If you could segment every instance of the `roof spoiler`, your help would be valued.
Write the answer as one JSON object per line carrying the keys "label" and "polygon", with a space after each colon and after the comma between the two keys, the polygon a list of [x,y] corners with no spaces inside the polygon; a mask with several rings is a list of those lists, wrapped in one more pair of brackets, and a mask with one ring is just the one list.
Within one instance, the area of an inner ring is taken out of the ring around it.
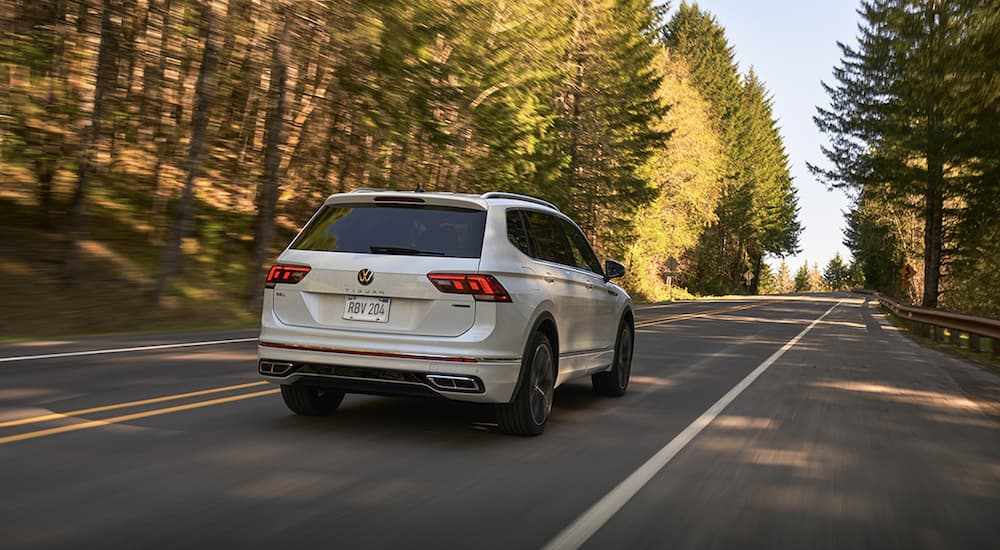
{"label": "roof spoiler", "polygon": [[[519,200],[533,203],[550,208],[556,211],[561,211],[555,204],[538,198],[526,195],[514,193],[493,191],[485,193],[478,197],[483,200],[490,199],[506,199]],[[348,192],[352,194],[391,193],[407,193],[406,191],[371,188],[358,188]]]}
{"label": "roof spoiler", "polygon": [[560,212],[559,208],[552,203],[532,196],[506,192],[486,192],[479,197],[482,199],[510,199],[526,201],[544,206]]}

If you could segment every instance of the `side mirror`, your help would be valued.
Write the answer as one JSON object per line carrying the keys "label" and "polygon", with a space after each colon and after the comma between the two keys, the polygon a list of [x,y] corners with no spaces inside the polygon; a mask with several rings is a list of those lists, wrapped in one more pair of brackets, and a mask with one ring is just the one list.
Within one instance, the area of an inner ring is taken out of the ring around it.
{"label": "side mirror", "polygon": [[623,277],[626,273],[626,269],[624,265],[614,260],[605,260],[605,274],[604,278],[606,282],[612,279]]}

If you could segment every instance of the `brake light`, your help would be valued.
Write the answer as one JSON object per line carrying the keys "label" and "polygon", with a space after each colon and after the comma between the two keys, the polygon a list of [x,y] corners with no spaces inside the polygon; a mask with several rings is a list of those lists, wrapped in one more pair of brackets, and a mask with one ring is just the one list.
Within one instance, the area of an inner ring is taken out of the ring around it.
{"label": "brake light", "polygon": [[302,280],[311,270],[310,266],[288,265],[277,264],[272,266],[267,275],[265,283],[265,288],[274,288],[277,283],[295,284]]}
{"label": "brake light", "polygon": [[471,294],[478,301],[501,302],[512,302],[511,297],[498,280],[491,275],[476,274],[429,273],[427,277],[439,291],[446,293],[465,294]]}
{"label": "brake light", "polygon": [[425,200],[419,197],[407,196],[391,195],[393,196],[377,196],[372,199],[376,202],[397,202],[420,203],[425,203]]}

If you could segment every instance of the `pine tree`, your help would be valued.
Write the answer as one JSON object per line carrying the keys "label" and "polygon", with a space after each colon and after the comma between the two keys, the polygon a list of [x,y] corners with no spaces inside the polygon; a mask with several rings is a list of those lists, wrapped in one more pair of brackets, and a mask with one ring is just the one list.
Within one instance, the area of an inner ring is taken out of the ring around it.
{"label": "pine tree", "polygon": [[556,96],[564,81],[562,66],[571,38],[572,22],[563,3],[539,0],[509,3],[480,2],[481,22],[464,42],[467,63],[479,69],[471,72],[471,92],[462,111],[469,113],[469,120],[457,131],[461,140],[460,154],[469,165],[456,176],[475,191],[500,190],[555,197],[554,189],[569,161],[567,152],[560,147],[562,141],[555,128],[559,119],[556,105],[549,99]]}
{"label": "pine tree", "polygon": [[[798,206],[790,174],[789,162],[772,112],[772,101],[763,83],[751,68],[744,82],[738,129],[736,165],[739,171],[735,191],[730,196],[733,202],[729,209],[736,217],[731,227],[739,228],[731,237],[740,244],[736,248],[745,261],[732,265],[732,274],[741,273],[748,267],[756,274],[762,269],[764,256],[769,254],[781,256],[798,253],[798,236],[801,230],[797,217]],[[760,281],[759,275],[753,281]]]}
{"label": "pine tree", "polygon": [[797,252],[798,234],[802,230],[796,218],[798,210],[787,159],[771,108],[771,101],[763,84],[752,70],[741,80],[723,29],[714,17],[695,6],[683,3],[667,26],[665,40],[691,67],[692,80],[699,91],[710,103],[717,130],[722,138],[727,161],[721,174],[721,197],[716,208],[716,222],[704,231],[694,259],[690,282],[706,292],[720,293],[736,291],[743,287],[742,276],[748,270],[755,274],[751,291],[756,292],[765,255],[782,255]]}
{"label": "pine tree", "polygon": [[808,292],[813,290],[811,283],[810,270],[807,262],[804,262],[803,264],[796,273],[794,280],[794,292]]}
{"label": "pine tree", "polygon": [[696,6],[683,2],[665,27],[664,43],[683,60],[690,71],[692,83],[702,97],[708,102],[710,118],[722,144],[725,162],[719,173],[720,199],[715,208],[714,222],[703,231],[697,248],[692,254],[686,282],[701,293],[722,294],[739,290],[738,274],[734,276],[731,268],[733,253],[728,237],[733,215],[730,208],[736,170],[734,163],[734,150],[738,140],[736,132],[741,92],[740,80],[732,49],[727,40],[723,29],[716,19]]}
{"label": "pine tree", "polygon": [[809,270],[809,286],[811,292],[818,292],[828,290],[828,289],[818,265],[818,262],[813,262],[813,264]]}
{"label": "pine tree", "polygon": [[828,263],[824,269],[822,276],[824,284],[831,290],[837,291],[846,290],[851,283],[850,271],[838,252]]}
{"label": "pine tree", "polygon": [[183,255],[181,249],[182,240],[190,233],[195,210],[194,186],[203,168],[203,157],[207,139],[206,134],[208,127],[216,80],[215,72],[217,64],[217,24],[212,6],[208,5],[203,10],[201,33],[204,38],[204,46],[195,91],[195,100],[192,116],[192,132],[186,160],[184,166],[186,174],[179,210],[168,241],[163,250],[160,270],[153,296],[154,303],[158,303],[168,293],[169,283],[180,267]]}
{"label": "pine tree", "polygon": [[69,32],[65,19],[67,6],[62,2],[52,0],[19,3],[11,7],[10,20],[0,18],[0,37],[5,51],[0,57],[8,67],[0,99],[3,109],[0,114],[0,160],[21,162],[32,170],[38,183],[39,224],[44,228],[52,228],[54,181],[60,164],[77,141],[72,129],[80,110],[73,97],[73,91],[67,79],[68,64],[65,59]]}
{"label": "pine tree", "polygon": [[868,288],[866,279],[860,262],[853,260],[848,269],[848,274],[849,285],[853,288]]}
{"label": "pine tree", "polygon": [[956,213],[957,220],[952,234],[946,245],[953,249],[953,260],[949,268],[951,282],[942,298],[946,308],[994,317],[1000,316],[1000,223],[1000,210],[996,207],[1000,192],[1000,131],[1000,90],[996,78],[1000,71],[1000,6],[996,1],[961,1],[967,16],[960,18],[963,31],[960,55],[953,61],[951,77],[955,80],[949,100],[961,102],[960,123],[962,130],[956,148],[965,160],[966,168],[959,179],[962,197],[961,206]]}
{"label": "pine tree", "polygon": [[104,0],[100,8],[100,20],[98,30],[99,42],[95,68],[94,86],[90,106],[89,123],[84,129],[78,159],[77,180],[70,204],[70,227],[69,234],[73,242],[73,246],[65,258],[67,275],[72,284],[79,284],[79,276],[82,271],[82,242],[89,234],[88,196],[94,170],[95,154],[103,136],[103,125],[105,117],[106,101],[115,80],[115,57],[118,52],[118,28],[114,22],[119,13],[120,6],[113,0]]}
{"label": "pine tree", "polygon": [[667,136],[655,129],[653,124],[666,110],[656,95],[661,81],[653,66],[657,51],[654,41],[659,28],[658,13],[649,0],[574,0],[573,5],[574,31],[567,55],[567,79],[564,90],[557,102],[562,106],[561,126],[569,157],[562,184],[567,195],[555,199],[594,240],[597,249],[614,253],[622,249],[631,235],[631,219],[636,210],[655,196],[655,192],[640,175],[639,171],[655,149],[661,146]]}
{"label": "pine tree", "polygon": [[[857,49],[841,44],[842,60],[834,72],[835,86],[824,85],[831,100],[830,109],[819,109],[814,121],[832,142],[822,150],[834,166],[828,170],[813,166],[811,170],[831,185],[855,190],[877,189],[883,199],[910,208],[910,197],[920,197],[919,211],[923,220],[923,306],[937,306],[943,264],[947,263],[949,232],[955,201],[976,196],[975,188],[986,188],[995,203],[996,191],[996,128],[998,101],[995,82],[988,84],[989,67],[997,68],[996,46],[997,14],[995,3],[877,0],[863,2],[859,12],[863,19]],[[990,122],[994,123],[988,132],[982,131]],[[985,29],[990,38],[980,34]]]}
{"label": "pine tree", "polygon": [[254,258],[251,270],[252,277],[248,295],[251,307],[258,307],[264,272],[264,265],[270,255],[274,232],[274,223],[279,190],[279,172],[285,143],[287,138],[288,66],[290,62],[292,45],[290,41],[294,16],[289,13],[290,7],[278,5],[276,9],[276,22],[271,40],[272,50],[267,99],[268,106],[265,130],[264,168],[259,188],[257,206],[258,211],[254,243]]}
{"label": "pine tree", "polygon": [[[603,255],[626,258],[633,266],[627,285],[648,297],[665,295],[664,260],[677,257],[686,283],[699,292],[745,292],[742,274],[751,269],[755,287],[768,286],[764,259],[794,249],[795,200],[786,157],[765,86],[752,71],[742,78],[722,29],[711,15],[686,3],[664,27],[665,7],[648,0],[346,0],[337,3],[239,0],[209,3],[186,0],[0,1],[0,170],[19,208],[62,235],[55,242],[87,244],[62,257],[73,267],[103,248],[129,261],[133,295],[167,296],[185,271],[193,271],[221,302],[245,297],[245,289],[259,285],[259,269],[329,193],[364,187],[472,192],[498,189],[528,193],[554,201],[583,225]],[[970,216],[961,229],[977,250],[989,239]],[[76,270],[81,284],[106,273],[103,263]],[[115,230],[86,231],[87,210]]]}
{"label": "pine tree", "polygon": [[682,3],[665,28],[664,42],[688,62],[694,85],[710,104],[712,117],[727,146],[731,146],[735,135],[733,128],[739,110],[741,87],[733,50],[725,36],[725,31],[714,16],[702,10],[695,4]]}
{"label": "pine tree", "polygon": [[755,278],[757,281],[757,294],[773,294],[777,292],[777,279],[775,274],[768,263],[763,263],[759,271],[759,276]]}
{"label": "pine tree", "polygon": [[[654,201],[640,209],[635,218],[636,238],[626,257],[629,268],[629,282],[632,289],[645,298],[656,301],[667,299],[667,285],[662,273],[664,264],[669,257],[681,259],[689,255],[697,243],[704,228],[715,221],[715,208],[720,195],[721,173],[725,161],[721,142],[710,117],[710,107],[690,82],[690,72],[682,57],[663,47],[656,62],[658,72],[664,76],[658,95],[670,108],[657,124],[657,128],[670,136],[666,146],[656,150],[642,169],[642,175],[657,191],[658,196]],[[671,282],[676,286],[678,279],[675,275]],[[682,263],[691,263],[686,258]]]}
{"label": "pine tree", "polygon": [[791,278],[788,266],[786,261],[782,259],[776,276],[775,287],[775,292],[782,294],[789,293],[795,291],[795,283]]}

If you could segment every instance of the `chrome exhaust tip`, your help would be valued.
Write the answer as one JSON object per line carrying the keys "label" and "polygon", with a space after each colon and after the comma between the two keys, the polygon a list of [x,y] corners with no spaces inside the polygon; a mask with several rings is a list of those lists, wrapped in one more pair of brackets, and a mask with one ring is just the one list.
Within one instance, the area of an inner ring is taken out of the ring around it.
{"label": "chrome exhaust tip", "polygon": [[480,381],[474,377],[455,375],[426,375],[427,381],[434,387],[443,391],[473,393],[483,393],[484,389]]}
{"label": "chrome exhaust tip", "polygon": [[264,360],[259,362],[259,371],[261,375],[276,376],[282,376],[289,373],[293,370],[293,363],[284,362],[268,361]]}

